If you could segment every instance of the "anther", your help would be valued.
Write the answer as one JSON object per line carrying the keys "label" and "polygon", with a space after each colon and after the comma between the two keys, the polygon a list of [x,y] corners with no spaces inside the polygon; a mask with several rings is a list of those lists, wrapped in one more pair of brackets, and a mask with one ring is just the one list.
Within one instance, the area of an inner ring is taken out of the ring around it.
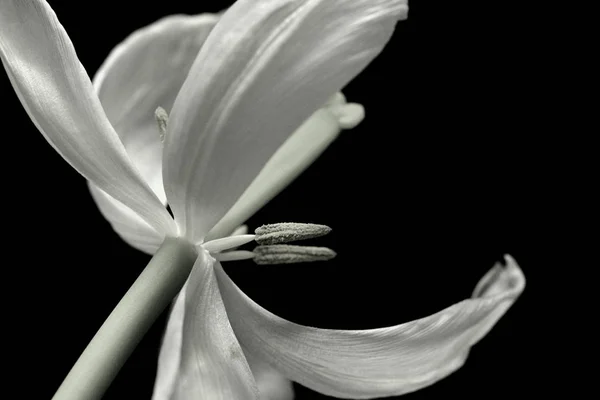
{"label": "anther", "polygon": [[164,139],[166,134],[168,119],[168,115],[165,109],[159,106],[155,111],[155,118],[158,125],[159,133],[161,142],[164,142]]}
{"label": "anther", "polygon": [[261,265],[286,264],[305,262],[325,261],[333,258],[337,255],[333,250],[323,247],[302,246],[288,245],[266,245],[257,247],[253,250],[255,263]]}
{"label": "anther", "polygon": [[264,225],[256,229],[255,232],[256,236],[255,241],[262,245],[268,245],[284,243],[314,238],[326,235],[331,232],[331,228],[325,225],[298,223],[279,223],[273,224]]}

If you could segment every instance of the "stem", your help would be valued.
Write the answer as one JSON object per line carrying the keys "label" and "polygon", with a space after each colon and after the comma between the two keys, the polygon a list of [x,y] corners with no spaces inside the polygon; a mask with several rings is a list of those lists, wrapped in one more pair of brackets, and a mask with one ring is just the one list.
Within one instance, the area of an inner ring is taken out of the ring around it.
{"label": "stem", "polygon": [[187,241],[167,237],[146,267],[100,328],[72,368],[54,396],[52,400],[91,400],[100,399],[120,369],[149,328],[182,288],[191,270],[197,256],[193,247]]}

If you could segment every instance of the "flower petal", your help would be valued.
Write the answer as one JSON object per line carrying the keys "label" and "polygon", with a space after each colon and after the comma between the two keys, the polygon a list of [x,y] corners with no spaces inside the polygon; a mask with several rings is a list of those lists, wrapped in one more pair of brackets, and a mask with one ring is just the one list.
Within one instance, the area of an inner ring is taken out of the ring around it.
{"label": "flower petal", "polygon": [[259,390],[261,400],[290,400],[294,399],[294,391],[292,382],[283,375],[268,364],[256,357],[252,356],[245,352],[246,358],[250,366]]}
{"label": "flower petal", "polygon": [[119,236],[127,243],[133,247],[148,254],[153,255],[158,249],[164,240],[165,235],[158,232],[148,224],[137,214],[129,208],[100,189],[92,183],[88,181],[89,190],[101,213],[108,221]]}
{"label": "flower petal", "polygon": [[119,135],[131,159],[149,184],[162,201],[167,202],[162,181],[162,145],[154,116],[156,108],[160,106],[169,111],[204,41],[219,18],[217,14],[201,14],[192,16],[184,15],[169,16],[136,31],[114,48],[94,77],[93,83],[108,118]]}
{"label": "flower petal", "polygon": [[259,400],[258,388],[244,354],[232,330],[220,293],[213,266],[214,260],[206,251],[201,251],[188,280],[176,301],[169,320],[159,359],[158,372],[153,400],[189,400],[193,399],[216,400]]}
{"label": "flower petal", "polygon": [[[353,103],[347,103],[342,93],[337,93],[327,107],[319,109],[292,134],[274,154],[238,200],[225,215],[211,230],[206,240],[210,240],[225,236],[259,210],[284,189],[318,158],[337,137],[341,129],[349,129],[355,127],[364,117],[364,111],[361,105]],[[353,123],[347,125],[348,120]]]}
{"label": "flower petal", "polygon": [[354,77],[380,52],[389,39],[398,20],[407,17],[406,0],[284,0],[239,0],[225,12],[205,42],[173,106],[165,143],[163,176],[168,200],[182,233],[195,242],[201,240],[243,193],[277,149],[305,120]]}
{"label": "flower petal", "polygon": [[2,0],[0,4],[0,55],[8,76],[21,102],[36,126],[56,151],[80,173],[106,192],[134,210],[156,229],[169,233],[175,232],[175,224],[164,207],[130,161],[122,144],[107,118],[84,69],[77,57],[71,41],[46,1],[38,0]]}
{"label": "flower petal", "polygon": [[472,298],[456,304],[428,317],[387,328],[349,331],[322,329],[302,326],[280,318],[262,308],[246,296],[229,278],[221,268],[217,270],[219,284],[235,334],[249,354],[258,355],[289,378],[324,394],[337,397],[362,399],[404,394],[430,385],[461,367],[471,347],[485,335],[513,303],[524,288],[525,280],[521,270],[510,256],[506,256],[507,266],[496,265],[479,283]]}

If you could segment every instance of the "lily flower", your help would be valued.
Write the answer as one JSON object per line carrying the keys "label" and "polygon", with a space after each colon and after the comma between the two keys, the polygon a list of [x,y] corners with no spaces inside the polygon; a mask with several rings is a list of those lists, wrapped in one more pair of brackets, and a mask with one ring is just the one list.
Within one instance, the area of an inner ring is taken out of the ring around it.
{"label": "lily flower", "polygon": [[[402,394],[423,388],[452,373],[464,363],[470,348],[488,332],[522,292],[526,280],[512,257],[506,256],[506,266],[497,265],[478,283],[472,297],[425,318],[388,328],[354,331],[320,329],[298,325],[271,314],[244,295],[221,268],[222,253],[256,237],[233,230],[299,174],[341,131],[359,123],[363,116],[361,106],[345,102],[339,91],[377,56],[393,33],[396,23],[407,17],[407,0],[239,0],[221,15],[178,16],[166,18],[133,34],[113,51],[92,82],[78,60],[71,41],[46,0],[3,0],[0,4],[0,57],[15,91],[37,128],[59,154],[86,178],[100,210],[123,239],[135,247],[151,254],[173,237],[192,248],[196,261],[172,308],[161,352],[153,399],[292,399],[288,378],[329,396],[361,399]],[[168,111],[156,113],[162,135],[155,126],[154,111],[159,106]]]}

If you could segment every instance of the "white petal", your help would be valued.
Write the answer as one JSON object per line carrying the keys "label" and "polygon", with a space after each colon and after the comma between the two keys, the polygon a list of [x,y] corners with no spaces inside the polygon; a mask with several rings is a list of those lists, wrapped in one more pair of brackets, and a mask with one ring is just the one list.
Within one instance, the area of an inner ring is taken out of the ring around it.
{"label": "white petal", "polygon": [[260,400],[290,400],[294,399],[294,392],[292,382],[279,372],[264,361],[254,356],[245,353],[247,359],[257,384],[260,394]]}
{"label": "white petal", "polygon": [[133,247],[148,254],[152,255],[158,250],[164,239],[165,235],[158,232],[148,224],[137,214],[129,208],[113,198],[109,195],[90,182],[88,182],[89,190],[101,213],[109,222],[118,235],[127,243]]}
{"label": "white petal", "polygon": [[107,116],[120,137],[130,157],[146,180],[162,201],[167,202],[162,182],[162,146],[154,116],[155,110],[160,106],[169,111],[202,45],[218,18],[216,14],[202,14],[193,16],[181,15],[169,16],[134,32],[113,50],[98,71],[94,79],[94,85]]}
{"label": "white petal", "polygon": [[52,146],[81,174],[109,194],[134,210],[155,228],[166,233],[175,233],[175,225],[167,211],[130,161],[121,141],[106,117],[89,79],[77,57],[71,41],[47,2],[40,0],[19,1],[13,0],[1,0],[0,5],[0,55],[8,76],[21,102],[36,126]]}
{"label": "white petal", "polygon": [[206,240],[209,240],[227,235],[231,231],[249,218],[283,190],[319,157],[325,150],[337,137],[341,129],[347,129],[355,127],[364,117],[364,111],[360,105],[351,103],[347,104],[343,95],[339,92],[327,106],[318,110],[293,133],[274,154],[238,200],[219,222],[212,228]]}
{"label": "white petal", "polygon": [[213,266],[215,260],[206,252],[202,251],[184,287],[184,295],[180,294],[171,313],[159,359],[159,365],[153,400],[160,400],[246,400],[259,399],[258,389],[244,354],[232,330],[220,293]]}
{"label": "white petal", "polygon": [[476,297],[458,303],[429,317],[387,328],[349,331],[322,329],[302,326],[280,318],[262,308],[242,293],[221,269],[217,270],[219,284],[235,334],[249,354],[256,354],[291,379],[324,394],[337,397],[362,399],[404,394],[430,385],[451,373],[463,365],[471,346],[481,339],[513,303],[524,288],[525,280],[521,271],[512,258],[506,256],[507,266],[497,265],[482,279],[475,292]]}
{"label": "white petal", "polygon": [[406,0],[239,0],[225,12],[205,42],[173,106],[164,149],[164,176],[167,196],[177,222],[187,237],[195,241],[202,239],[242,194],[281,144],[313,113],[363,69],[382,49],[389,39],[398,20],[407,17]]}

